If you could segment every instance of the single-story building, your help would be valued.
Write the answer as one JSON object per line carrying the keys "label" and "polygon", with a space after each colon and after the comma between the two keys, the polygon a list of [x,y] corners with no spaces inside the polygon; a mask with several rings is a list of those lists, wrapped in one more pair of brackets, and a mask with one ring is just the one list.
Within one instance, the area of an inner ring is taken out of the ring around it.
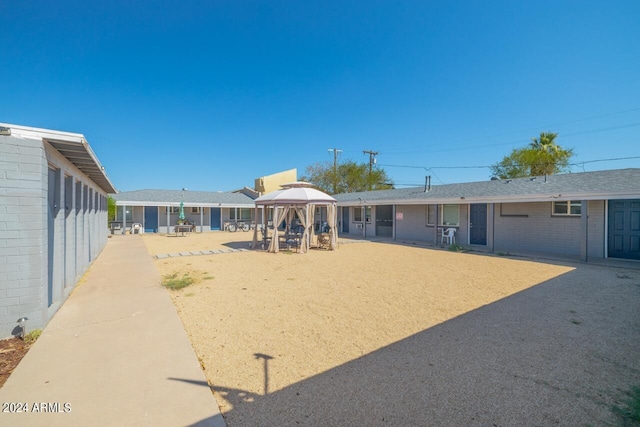
{"label": "single-story building", "polygon": [[26,327],[30,330],[43,328],[70,294],[78,280],[101,251],[107,240],[107,194],[116,191],[105,171],[82,134],[72,133],[0,123],[0,338],[21,333],[17,323],[18,318],[27,317]]}
{"label": "single-story building", "polygon": [[[254,188],[244,187],[237,190],[226,192],[192,191],[186,190],[135,190],[110,195],[116,202],[116,216],[115,221],[120,227],[118,232],[124,233],[131,229],[131,224],[140,224],[144,232],[172,233],[179,218],[180,205],[182,201],[185,220],[195,225],[195,232],[203,232],[225,230],[229,224],[242,223],[250,225],[261,222],[262,209],[258,213],[259,217],[255,219],[254,200],[264,194],[280,189],[281,184],[297,181],[297,169],[292,169],[256,178]],[[272,220],[272,211],[267,211],[268,220]]]}
{"label": "single-story building", "polygon": [[422,241],[431,245],[441,244],[442,229],[455,228],[455,244],[481,251],[512,253],[539,253],[572,257],[585,261],[592,259],[615,258],[640,260],[640,169],[627,169],[552,175],[546,176],[431,186],[429,178],[424,187],[362,192],[337,195],[341,235],[390,238],[396,240]]}
{"label": "single-story building", "polygon": [[246,192],[216,192],[177,190],[135,190],[110,195],[116,202],[116,221],[121,225],[120,232],[125,232],[135,223],[141,224],[144,232],[171,233],[178,220],[182,201],[185,218],[189,223],[194,224],[196,232],[205,232],[225,229],[225,225],[234,221],[252,223],[257,220],[253,217],[254,207],[254,198]]}

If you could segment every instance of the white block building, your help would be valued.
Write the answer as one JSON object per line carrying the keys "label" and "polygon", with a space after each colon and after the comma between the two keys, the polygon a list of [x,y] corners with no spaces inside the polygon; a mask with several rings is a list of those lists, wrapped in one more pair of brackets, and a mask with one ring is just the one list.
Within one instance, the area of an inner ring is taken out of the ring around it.
{"label": "white block building", "polygon": [[107,194],[117,192],[83,135],[0,123],[0,339],[19,334],[17,319],[28,316],[27,330],[43,328],[70,294],[79,279],[104,247],[108,238],[107,219]]}

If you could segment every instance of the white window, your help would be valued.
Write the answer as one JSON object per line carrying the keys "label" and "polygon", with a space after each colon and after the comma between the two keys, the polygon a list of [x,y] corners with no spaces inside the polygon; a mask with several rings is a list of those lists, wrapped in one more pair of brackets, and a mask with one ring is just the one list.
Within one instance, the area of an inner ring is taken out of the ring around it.
{"label": "white window", "polygon": [[191,207],[191,213],[194,214],[199,214],[200,212],[200,207]]}
{"label": "white window", "polygon": [[442,216],[441,220],[440,225],[449,226],[459,226],[459,205],[451,204],[442,205]]}
{"label": "white window", "polygon": [[360,207],[355,207],[354,210],[354,222],[361,222],[363,221],[362,216],[362,208]]}
{"label": "white window", "polygon": [[[230,219],[233,220],[246,221],[250,221],[251,219],[251,215],[252,209],[250,208],[231,208],[230,211]],[[236,209],[238,214],[238,218],[236,218]]]}
{"label": "white window", "polygon": [[[363,211],[362,207],[354,207],[354,217],[353,222],[356,223],[363,222]],[[371,223],[372,214],[372,210],[371,206],[368,206],[364,207],[364,218],[367,223]]]}
{"label": "white window", "polygon": [[178,206],[173,206],[169,207],[166,207],[165,210],[165,214],[167,211],[171,214],[179,214],[179,210],[180,210]]}
{"label": "white window", "polygon": [[581,216],[581,201],[564,201],[562,202],[552,202],[552,209],[553,215],[562,216]]}
{"label": "white window", "polygon": [[[133,207],[127,205],[124,216],[124,220],[129,223],[133,221]],[[116,221],[121,222],[123,221],[123,211],[125,207],[120,205],[117,209]]]}

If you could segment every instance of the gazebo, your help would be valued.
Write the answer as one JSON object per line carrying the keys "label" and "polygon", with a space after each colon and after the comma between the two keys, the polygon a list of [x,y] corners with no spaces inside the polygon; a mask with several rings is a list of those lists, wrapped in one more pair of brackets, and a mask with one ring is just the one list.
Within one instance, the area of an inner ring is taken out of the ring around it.
{"label": "gazebo", "polygon": [[[269,252],[279,252],[279,242],[278,225],[285,222],[288,231],[297,213],[297,219],[304,230],[300,239],[299,251],[304,253],[309,249],[311,242],[311,235],[315,221],[316,206],[326,206],[329,239],[328,247],[331,251],[337,249],[337,208],[336,200],[328,194],[313,188],[306,182],[295,182],[281,185],[283,189],[269,193],[260,197],[255,200],[256,218],[259,218],[258,211],[261,207],[264,213],[261,215],[262,229],[268,233],[267,222],[267,208],[273,207],[273,234],[268,248]],[[255,227],[252,248],[258,247],[258,227]]]}

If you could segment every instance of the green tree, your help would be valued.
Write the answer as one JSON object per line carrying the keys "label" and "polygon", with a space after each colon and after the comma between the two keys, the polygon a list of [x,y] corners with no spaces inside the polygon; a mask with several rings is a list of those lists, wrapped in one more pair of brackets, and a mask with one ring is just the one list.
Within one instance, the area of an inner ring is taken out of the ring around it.
{"label": "green tree", "polygon": [[539,138],[532,138],[532,142],[528,146],[518,149],[514,149],[510,154],[506,156],[499,162],[491,166],[492,176],[502,179],[533,176],[548,175],[564,172],[569,169],[569,162],[573,155],[573,149],[566,149],[556,144],[555,140],[558,134],[550,132],[542,132]]}
{"label": "green tree", "polygon": [[336,188],[335,194],[361,191],[386,189],[393,188],[393,184],[384,170],[376,166],[372,167],[370,172],[368,163],[357,163],[353,161],[348,161],[338,164],[335,169],[333,163],[327,161],[325,162],[319,162],[306,167],[306,175],[300,178],[302,180],[307,181],[324,191],[328,193],[333,193],[333,189]]}
{"label": "green tree", "polygon": [[109,195],[107,200],[108,204],[108,222],[110,222],[115,221],[116,213],[116,201],[110,196]]}

